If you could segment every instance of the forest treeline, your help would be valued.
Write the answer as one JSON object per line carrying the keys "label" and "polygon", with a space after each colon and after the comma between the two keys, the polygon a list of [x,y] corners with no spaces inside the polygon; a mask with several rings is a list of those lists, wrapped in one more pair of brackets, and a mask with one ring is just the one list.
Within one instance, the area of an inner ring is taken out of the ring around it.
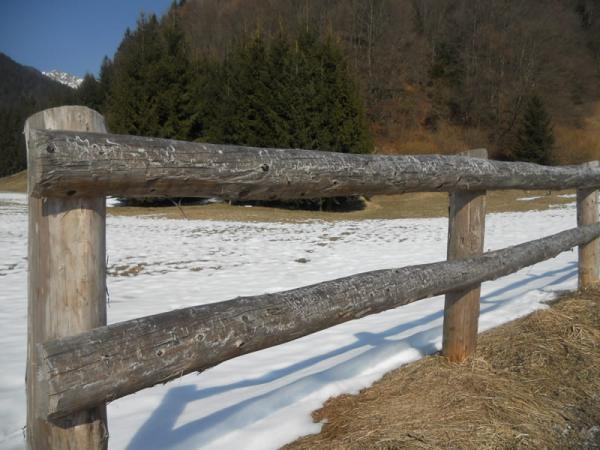
{"label": "forest treeline", "polygon": [[275,35],[266,37],[257,29],[237,41],[236,45],[221,58],[207,53],[194,58],[175,7],[172,11],[160,20],[154,15],[140,17],[135,30],[127,32],[113,60],[104,59],[98,81],[90,75],[86,76],[79,90],[80,97],[85,104],[105,114],[111,132],[262,147],[304,148],[357,153],[371,152],[372,144],[358,85],[352,77],[341,49],[333,37],[319,35],[313,30],[304,30],[289,34],[282,30]]}
{"label": "forest treeline", "polygon": [[529,160],[544,163],[569,163],[600,158],[600,4],[593,0],[548,0],[517,2],[498,0],[275,0],[179,0],[161,19],[151,15],[142,16],[134,30],[127,30],[116,54],[104,60],[99,77],[87,76],[77,93],[78,101],[103,112],[113,132],[259,146],[299,147],[352,152],[412,153],[453,153],[469,147],[487,147],[495,158]]}
{"label": "forest treeline", "polygon": [[[322,35],[333,35],[338,39],[353,73],[358,79],[378,151],[396,153],[455,152],[471,146],[487,146],[495,157],[510,159],[516,157],[526,109],[537,109],[535,97],[539,100],[554,125],[556,136],[553,159],[562,163],[600,156],[599,140],[586,133],[587,118],[594,114],[594,103],[600,95],[600,3],[596,0],[542,0],[517,2],[501,0],[254,0],[188,0],[179,10],[192,48],[196,55],[226,55],[241,36],[258,27],[264,35],[275,35],[283,28],[292,32],[311,24]],[[594,145],[599,154],[585,154],[586,149]]]}

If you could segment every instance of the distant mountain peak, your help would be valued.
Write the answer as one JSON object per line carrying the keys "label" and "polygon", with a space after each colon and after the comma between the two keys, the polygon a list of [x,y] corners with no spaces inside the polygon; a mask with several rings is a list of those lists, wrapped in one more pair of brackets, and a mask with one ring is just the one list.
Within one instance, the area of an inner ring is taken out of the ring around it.
{"label": "distant mountain peak", "polygon": [[52,70],[48,72],[43,71],[42,74],[58,82],[68,86],[74,89],[77,89],[84,79],[68,73],[56,70]]}

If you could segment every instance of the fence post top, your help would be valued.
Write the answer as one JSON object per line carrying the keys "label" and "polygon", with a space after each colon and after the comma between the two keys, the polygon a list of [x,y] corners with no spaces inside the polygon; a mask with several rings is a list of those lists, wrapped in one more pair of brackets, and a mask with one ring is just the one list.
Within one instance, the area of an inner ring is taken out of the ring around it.
{"label": "fence post top", "polygon": [[[25,121],[24,132],[26,136],[31,128],[58,130],[69,130],[78,129],[81,131],[86,131],[107,132],[104,122],[104,117],[98,112],[85,106],[72,105],[64,106],[51,108],[38,112],[32,115]],[[101,126],[98,130],[94,125]],[[74,124],[80,125],[76,128]]]}

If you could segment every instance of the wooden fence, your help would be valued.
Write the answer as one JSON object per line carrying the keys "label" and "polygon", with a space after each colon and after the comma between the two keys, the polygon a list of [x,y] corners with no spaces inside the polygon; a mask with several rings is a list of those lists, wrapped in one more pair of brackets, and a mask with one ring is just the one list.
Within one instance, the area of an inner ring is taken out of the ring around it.
{"label": "wooden fence", "polygon": [[[546,167],[533,164],[489,161],[485,150],[474,150],[459,156],[404,156],[354,155],[302,150],[262,149],[107,134],[102,116],[85,107],[63,107],[42,111],[29,118],[25,126],[28,153],[29,209],[29,263],[27,389],[27,444],[30,449],[105,449],[108,441],[105,403],[193,371],[200,371],[240,355],[277,345],[331,326],[439,294],[446,294],[443,335],[443,355],[458,362],[470,355],[476,346],[480,284],[552,257],[579,245],[579,284],[582,288],[598,281],[599,232],[596,188],[600,187],[600,168],[596,162],[580,166]],[[448,261],[364,273],[287,291],[181,309],[106,326],[105,196],[218,196],[228,199],[293,199],[365,194],[390,194],[419,191],[443,191],[450,192]],[[560,189],[577,188],[577,228],[505,249],[483,253],[486,189]]]}

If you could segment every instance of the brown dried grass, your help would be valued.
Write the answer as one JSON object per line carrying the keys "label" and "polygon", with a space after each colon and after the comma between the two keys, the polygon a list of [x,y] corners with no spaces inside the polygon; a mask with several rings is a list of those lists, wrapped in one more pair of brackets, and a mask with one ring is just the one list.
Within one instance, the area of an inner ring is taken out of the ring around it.
{"label": "brown dried grass", "polygon": [[[289,222],[300,222],[310,220],[334,221],[339,220],[359,220],[446,217],[448,212],[448,193],[410,193],[400,195],[374,196],[366,204],[366,208],[360,210],[340,212],[324,211],[311,211],[259,206],[251,207],[223,204],[197,205],[184,205],[180,208],[174,206],[154,207],[117,207],[109,209],[109,214],[122,216],[155,215],[167,218],[201,220],[215,220]],[[573,191],[511,191],[489,191],[487,198],[487,209],[489,213],[515,211],[544,210],[550,208],[559,208],[575,200],[564,195],[573,195]],[[530,197],[529,201],[517,200],[524,197]]]}
{"label": "brown dried grass", "polygon": [[355,396],[346,395],[330,399],[323,408],[313,413],[314,420],[325,424],[320,434],[302,438],[284,448],[289,449],[402,449],[409,448],[440,449],[600,449],[600,288],[562,298],[551,307],[482,334],[475,357],[462,364],[453,364],[438,356],[431,356],[390,373],[370,388]]}
{"label": "brown dried grass", "polygon": [[579,128],[560,126],[556,126],[554,129],[556,144],[554,155],[555,162],[558,164],[578,164],[594,160],[600,160],[600,128],[589,127]]}
{"label": "brown dried grass", "polygon": [[378,144],[378,152],[385,154],[407,154],[411,155],[426,154],[444,154],[449,155],[459,153],[469,149],[483,147],[489,147],[488,140],[484,131],[476,129],[456,126],[441,121],[436,132],[431,132],[421,126],[405,130],[400,135],[389,141],[382,140]]}
{"label": "brown dried grass", "polygon": [[27,171],[22,171],[15,174],[0,178],[0,192],[27,192]]}
{"label": "brown dried grass", "polygon": [[590,112],[588,116],[582,119],[578,127],[566,125],[555,125],[554,131],[556,142],[556,146],[554,154],[554,159],[557,164],[576,164],[594,160],[600,160],[600,102],[588,105]]}

